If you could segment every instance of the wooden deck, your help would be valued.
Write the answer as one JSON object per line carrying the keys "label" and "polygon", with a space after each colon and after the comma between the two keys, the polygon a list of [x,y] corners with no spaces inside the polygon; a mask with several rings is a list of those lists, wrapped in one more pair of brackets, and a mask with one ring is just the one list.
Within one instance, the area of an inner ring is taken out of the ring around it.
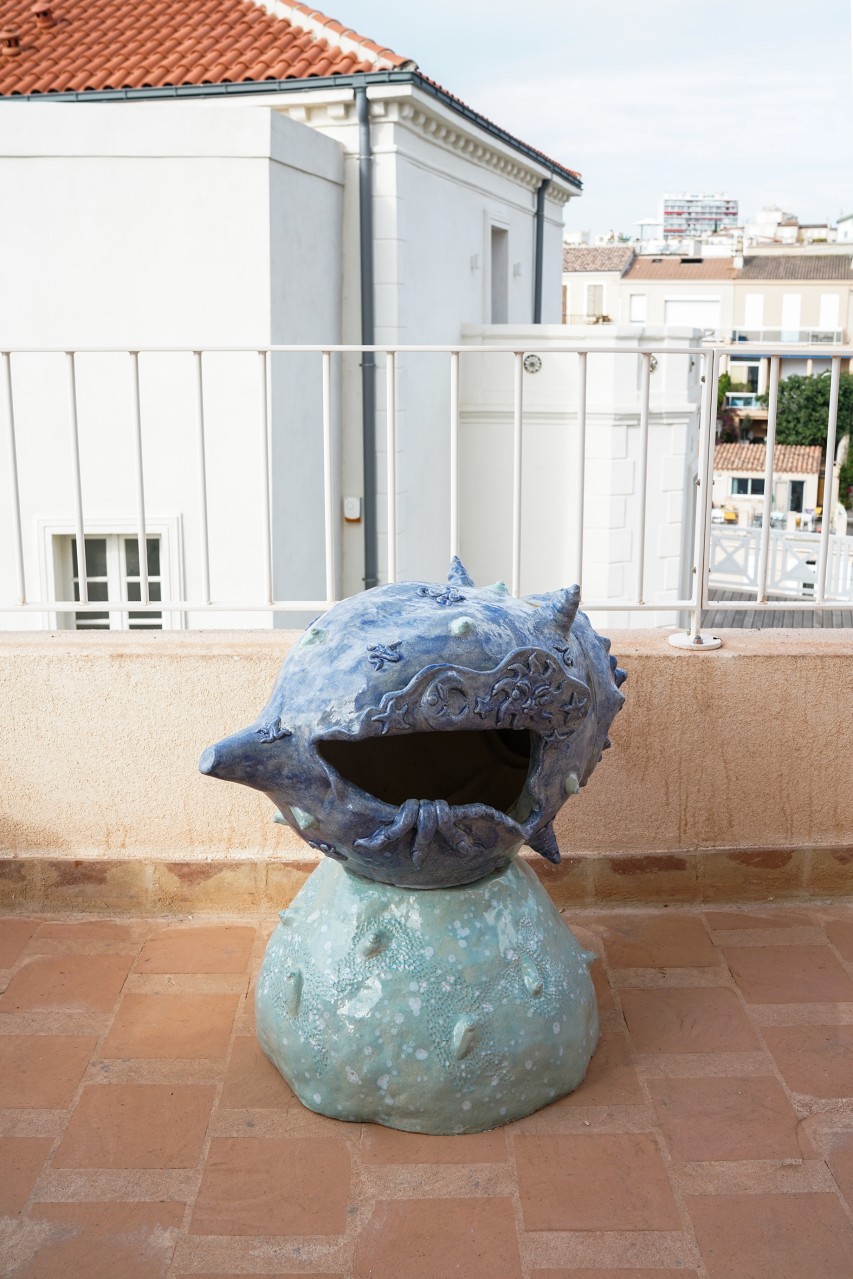
{"label": "wooden deck", "polygon": [[826,612],[819,610],[796,610],[784,608],[785,596],[768,596],[770,600],[778,601],[781,606],[772,610],[755,609],[739,610],[725,609],[725,603],[729,601],[745,601],[754,599],[754,594],[745,591],[711,589],[710,596],[719,607],[703,612],[702,629],[729,628],[744,628],[748,629],[768,627],[791,628],[853,628],[853,602],[850,606],[835,608]]}

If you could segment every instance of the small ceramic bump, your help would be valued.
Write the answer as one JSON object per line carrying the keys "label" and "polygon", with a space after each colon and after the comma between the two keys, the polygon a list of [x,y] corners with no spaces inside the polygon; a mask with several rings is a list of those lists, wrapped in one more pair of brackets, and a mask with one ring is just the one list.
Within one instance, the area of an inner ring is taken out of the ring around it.
{"label": "small ceramic bump", "polygon": [[532,996],[538,998],[542,993],[544,988],[544,984],[536,966],[530,958],[526,957],[522,961],[521,965],[522,977],[526,988]]}
{"label": "small ceramic bump", "polygon": [[298,824],[301,830],[306,830],[316,825],[316,818],[295,805],[291,805],[291,811],[294,818]]}
{"label": "small ceramic bump", "polygon": [[450,626],[450,632],[455,636],[465,636],[473,633],[476,628],[473,620],[468,617],[459,617],[452,622]]}
{"label": "small ceramic bump", "polygon": [[325,638],[326,633],[324,629],[316,626],[311,626],[305,632],[300,642],[300,646],[310,646],[322,642]]}
{"label": "small ceramic bump", "polygon": [[455,1023],[452,1034],[452,1046],[454,1055],[457,1060],[463,1059],[470,1054],[475,1044],[476,1038],[476,1023],[470,1017],[460,1017]]}
{"label": "small ceramic bump", "polygon": [[594,963],[597,958],[596,953],[585,949],[581,951],[581,957],[584,963],[589,967]]}
{"label": "small ceramic bump", "polygon": [[570,772],[565,779],[564,787],[567,795],[573,795],[578,793],[580,788],[579,780],[577,774],[573,772]]}
{"label": "small ceramic bump", "polygon": [[508,595],[509,593],[508,588],[505,582],[501,580],[499,580],[487,588],[500,595]]}
{"label": "small ceramic bump", "polygon": [[287,973],[284,979],[285,999],[289,1015],[295,1018],[298,1014],[301,1001],[303,984],[303,973],[297,969]]}
{"label": "small ceramic bump", "polygon": [[286,826],[290,826],[288,820],[282,812],[276,809],[273,815],[274,823]]}
{"label": "small ceramic bump", "polygon": [[359,949],[361,954],[366,958],[372,958],[381,952],[384,948],[384,940],[383,935],[379,932],[373,932],[361,942]]}

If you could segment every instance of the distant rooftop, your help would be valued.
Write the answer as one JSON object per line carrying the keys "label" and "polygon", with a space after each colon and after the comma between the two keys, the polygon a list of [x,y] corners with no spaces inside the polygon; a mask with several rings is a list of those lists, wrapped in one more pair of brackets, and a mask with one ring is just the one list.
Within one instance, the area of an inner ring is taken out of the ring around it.
{"label": "distant rooftop", "polygon": [[744,257],[744,264],[738,278],[750,280],[853,280],[853,252],[849,258],[843,254],[792,254],[753,255]]}
{"label": "distant rooftop", "polygon": [[[734,443],[716,444],[713,467],[717,471],[759,473],[764,474],[766,462],[766,446],[762,444]],[[820,446],[777,445],[774,451],[774,472],[790,474],[818,474],[821,468],[822,452]]]}
{"label": "distant rooftop", "polygon": [[635,254],[632,245],[618,245],[596,246],[598,247],[563,245],[563,272],[617,271],[621,274],[630,263]]}
{"label": "distant rooftop", "polygon": [[691,280],[695,279],[726,280],[735,278],[737,274],[730,257],[706,258],[686,258],[673,255],[637,256],[626,273],[626,278],[633,280]]}

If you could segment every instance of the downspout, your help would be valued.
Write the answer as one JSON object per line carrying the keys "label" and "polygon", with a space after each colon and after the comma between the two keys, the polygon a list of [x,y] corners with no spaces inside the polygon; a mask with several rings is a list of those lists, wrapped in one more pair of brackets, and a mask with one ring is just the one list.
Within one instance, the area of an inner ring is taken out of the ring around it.
{"label": "downspout", "polygon": [[545,203],[546,192],[551,182],[551,178],[546,178],[541,181],[536,194],[535,229],[533,323],[542,324],[542,300],[544,241]]}
{"label": "downspout", "polygon": [[[369,117],[369,107],[366,84],[355,87],[355,97],[359,144],[360,297],[361,307],[361,345],[373,345],[375,338],[373,230],[373,163]],[[378,553],[376,507],[376,362],[374,352],[362,352],[362,379],[363,494],[364,498],[364,586],[368,589],[378,584]]]}

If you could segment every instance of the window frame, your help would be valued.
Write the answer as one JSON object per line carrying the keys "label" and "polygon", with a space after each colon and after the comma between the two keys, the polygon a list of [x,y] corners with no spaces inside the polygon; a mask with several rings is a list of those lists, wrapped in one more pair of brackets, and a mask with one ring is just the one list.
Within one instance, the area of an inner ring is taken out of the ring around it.
{"label": "window frame", "polygon": [[[37,516],[36,523],[40,576],[45,599],[71,599],[74,593],[69,564],[62,563],[61,538],[76,537],[76,520],[73,516],[61,517]],[[182,526],[181,516],[153,516],[146,516],[146,536],[160,538],[160,566],[161,594],[164,601],[184,598]],[[125,517],[87,516],[84,521],[86,537],[136,537],[139,533],[137,519]],[[75,630],[73,612],[68,610],[46,612],[48,630]],[[186,613],[163,609],[161,630],[181,630],[186,628]],[[122,623],[117,627],[111,626],[96,629],[130,631],[140,629],[127,626],[128,612],[117,613]],[[122,601],[126,603],[126,580],[122,577]],[[118,612],[104,608],[104,612]]]}

